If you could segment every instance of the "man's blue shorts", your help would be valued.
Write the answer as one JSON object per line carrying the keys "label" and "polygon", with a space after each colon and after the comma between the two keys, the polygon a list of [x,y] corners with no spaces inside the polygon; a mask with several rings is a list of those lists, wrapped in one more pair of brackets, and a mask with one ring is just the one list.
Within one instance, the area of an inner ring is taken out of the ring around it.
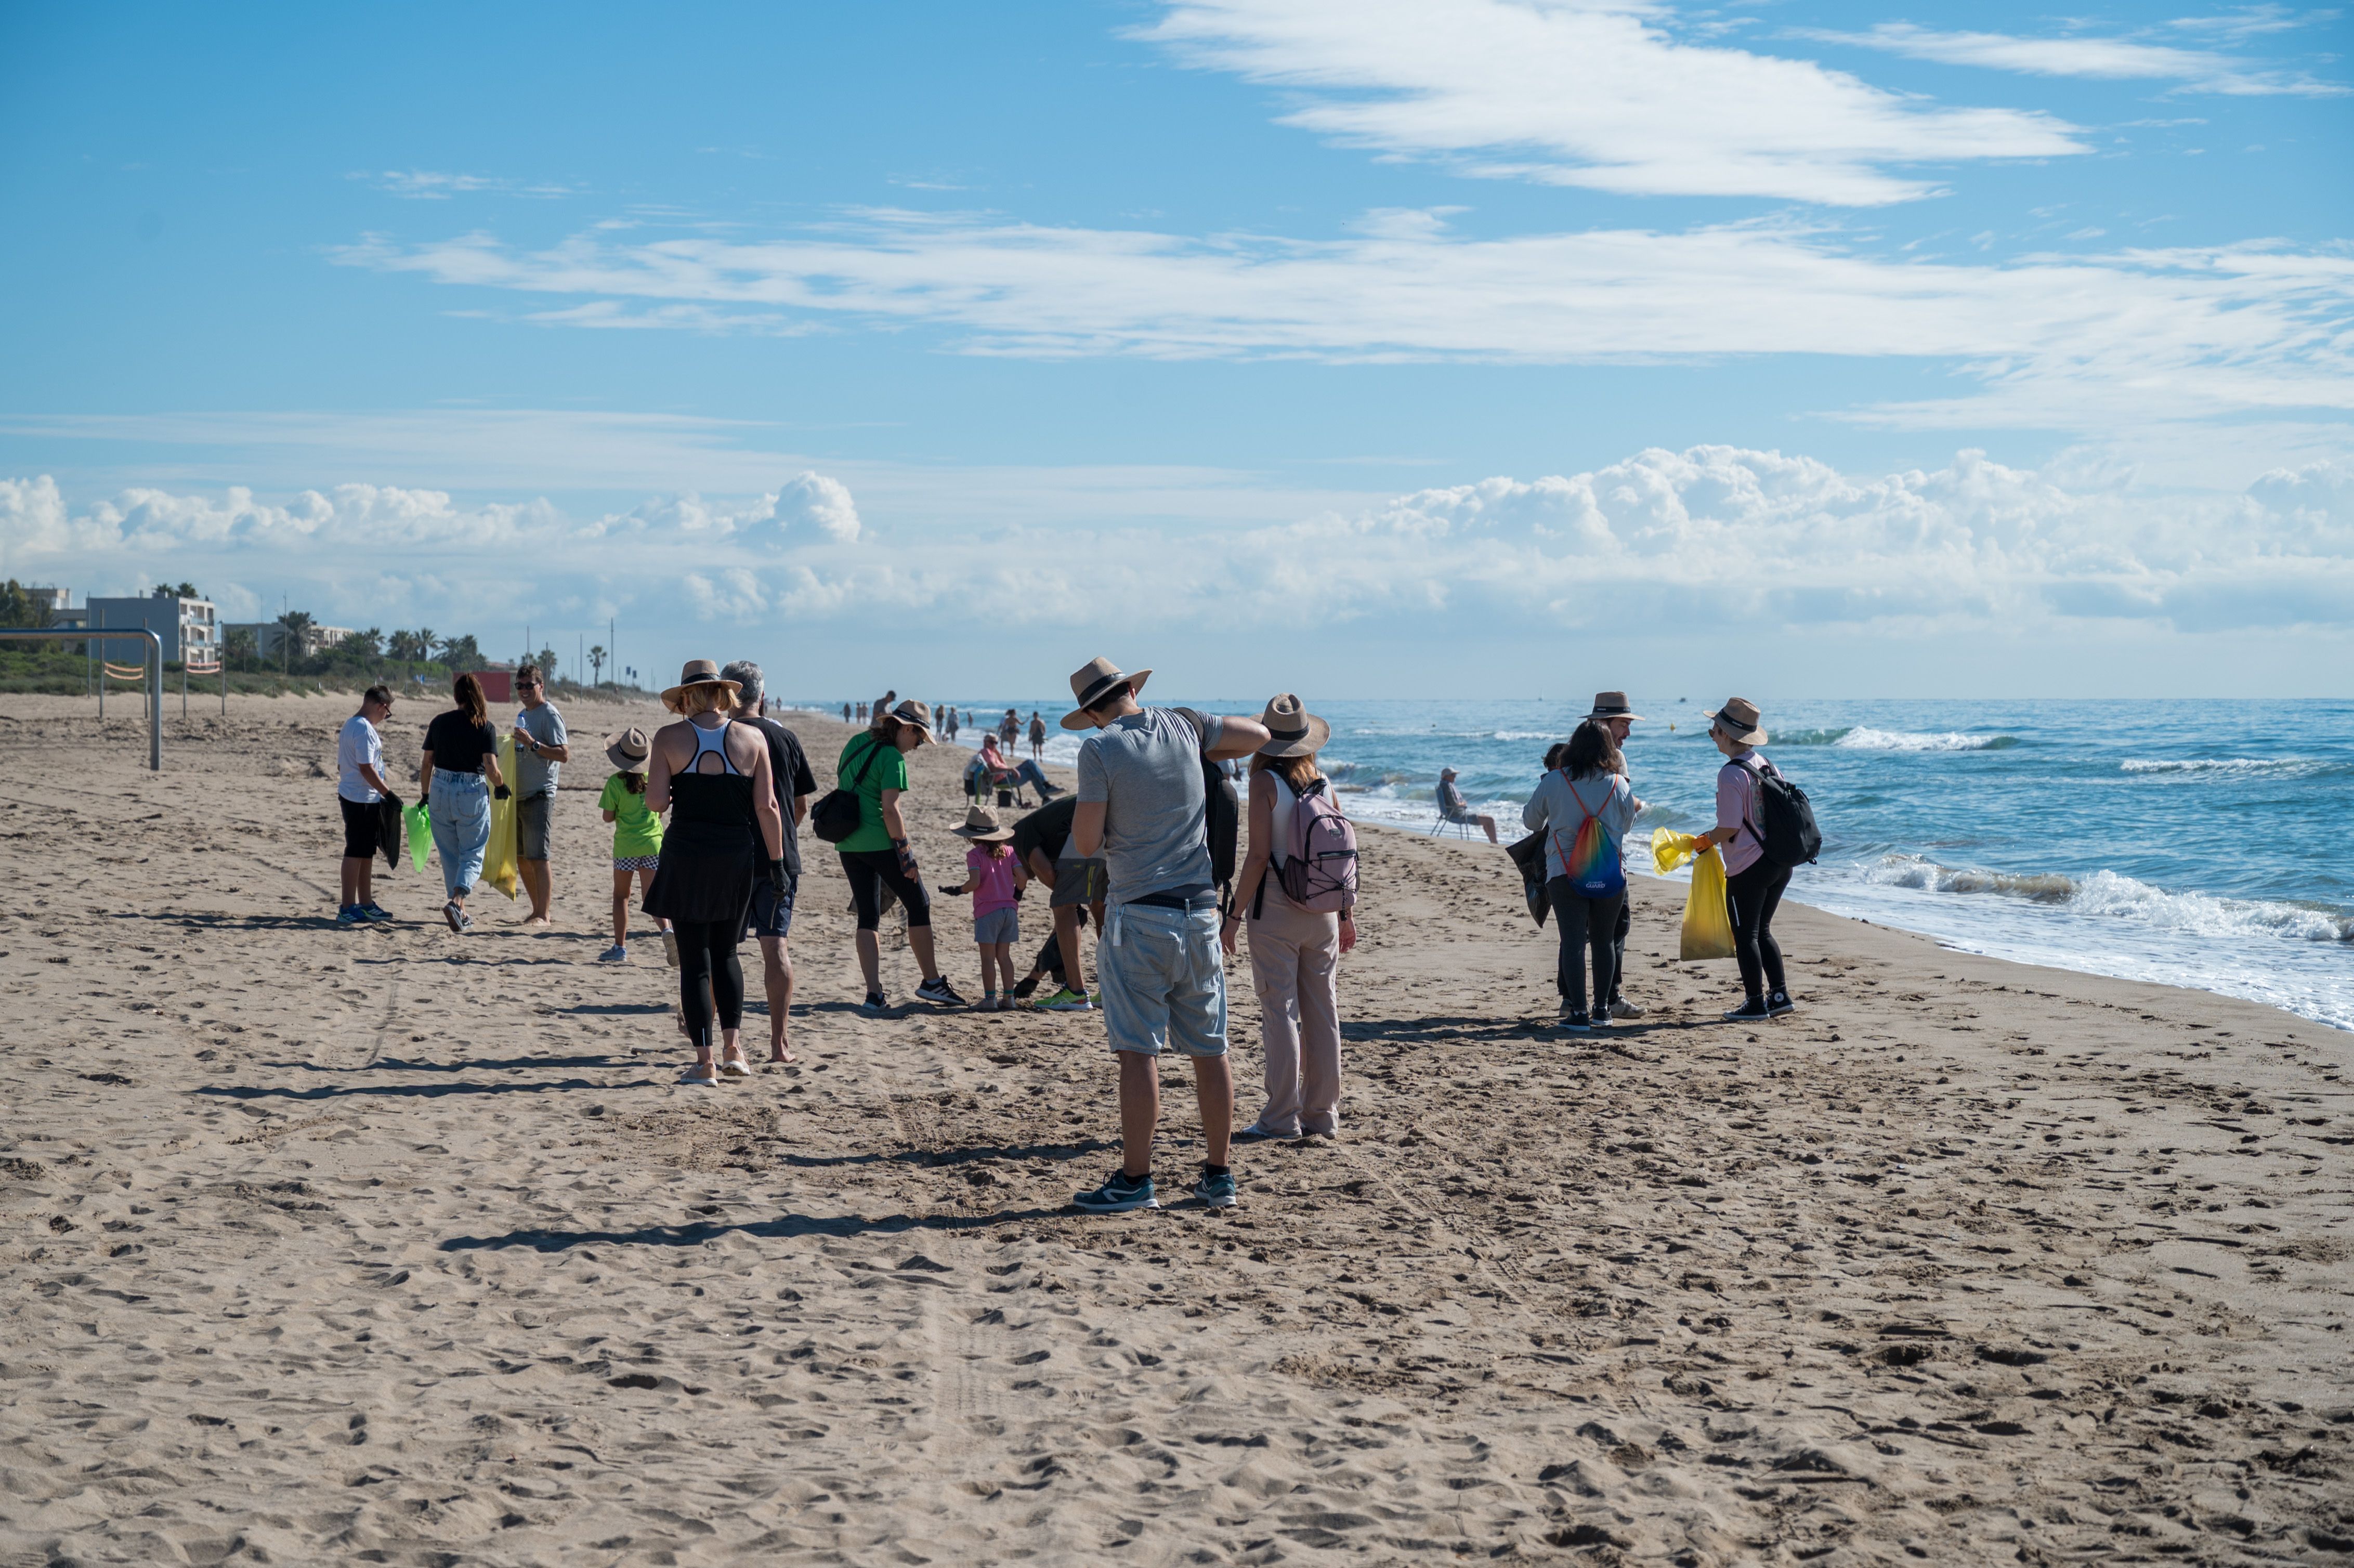
{"label": "man's blue shorts", "polygon": [[756,876],[744,935],[748,937],[785,938],[790,934],[799,878],[797,874],[787,874],[781,893],[764,876]]}

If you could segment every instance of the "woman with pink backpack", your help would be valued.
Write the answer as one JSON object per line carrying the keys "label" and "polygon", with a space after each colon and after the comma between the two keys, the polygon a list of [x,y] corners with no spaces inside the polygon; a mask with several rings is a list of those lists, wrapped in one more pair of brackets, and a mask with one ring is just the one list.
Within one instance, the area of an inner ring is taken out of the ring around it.
{"label": "woman with pink backpack", "polygon": [[1232,957],[1239,929],[1247,920],[1254,984],[1262,1010],[1267,1103],[1252,1125],[1234,1134],[1236,1141],[1338,1136],[1341,1091],[1341,1051],[1336,960],[1355,946],[1356,838],[1315,760],[1331,730],[1292,694],[1271,698],[1261,717],[1271,739],[1251,759],[1248,806],[1248,853],[1235,884],[1233,905],[1221,925],[1222,946]]}

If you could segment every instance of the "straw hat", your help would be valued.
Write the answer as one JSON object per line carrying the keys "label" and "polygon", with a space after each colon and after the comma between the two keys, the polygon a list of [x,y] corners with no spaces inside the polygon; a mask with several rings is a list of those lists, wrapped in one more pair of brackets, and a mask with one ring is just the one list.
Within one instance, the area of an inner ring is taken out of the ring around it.
{"label": "straw hat", "polygon": [[1704,715],[1713,721],[1713,727],[1725,732],[1737,745],[1762,746],[1767,743],[1767,733],[1760,726],[1761,714],[1756,705],[1746,698],[1729,697],[1718,710],[1704,710]]}
{"label": "straw hat", "polygon": [[683,667],[680,683],[662,692],[661,700],[664,706],[674,712],[678,711],[678,701],[682,694],[692,687],[709,684],[725,685],[731,697],[740,694],[740,683],[722,679],[717,663],[706,658],[688,661]]}
{"label": "straw hat", "polygon": [[624,772],[637,772],[644,769],[650,756],[650,741],[645,732],[638,726],[631,726],[606,737],[605,749],[609,761],[618,769]]}
{"label": "straw hat", "polygon": [[1587,716],[1597,720],[1622,719],[1632,721],[1640,719],[1644,716],[1632,711],[1626,693],[1618,691],[1598,692],[1594,700],[1593,709]]}
{"label": "straw hat", "polygon": [[1132,694],[1140,692],[1152,671],[1148,668],[1129,675],[1107,659],[1098,656],[1070,676],[1070,683],[1077,706],[1060,719],[1061,727],[1074,731],[1094,727],[1085,710],[1109,695],[1116,685],[1126,682]]}
{"label": "straw hat", "polygon": [[1258,755],[1277,759],[1313,754],[1320,750],[1331,736],[1329,723],[1307,712],[1302,702],[1295,694],[1279,694],[1268,701],[1259,721],[1269,730],[1270,740],[1258,750]]}
{"label": "straw hat", "polygon": [[899,703],[886,712],[878,707],[871,727],[880,728],[883,719],[895,719],[902,724],[913,726],[922,732],[927,742],[932,739],[932,716],[929,707],[920,700],[909,699]]}
{"label": "straw hat", "polygon": [[1008,841],[1013,836],[1013,828],[1002,826],[994,811],[987,806],[975,805],[969,808],[964,825],[950,830],[953,834],[978,842],[1000,842]]}

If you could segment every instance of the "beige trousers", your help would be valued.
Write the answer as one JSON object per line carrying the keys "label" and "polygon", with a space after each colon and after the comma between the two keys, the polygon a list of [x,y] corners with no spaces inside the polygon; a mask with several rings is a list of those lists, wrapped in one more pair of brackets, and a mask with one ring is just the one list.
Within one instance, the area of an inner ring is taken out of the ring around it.
{"label": "beige trousers", "polygon": [[1284,895],[1270,866],[1259,915],[1248,921],[1248,944],[1255,986],[1262,1012],[1267,1102],[1255,1125],[1259,1131],[1279,1137],[1337,1132],[1341,1086],[1341,1044],[1337,996],[1339,915],[1308,911]]}

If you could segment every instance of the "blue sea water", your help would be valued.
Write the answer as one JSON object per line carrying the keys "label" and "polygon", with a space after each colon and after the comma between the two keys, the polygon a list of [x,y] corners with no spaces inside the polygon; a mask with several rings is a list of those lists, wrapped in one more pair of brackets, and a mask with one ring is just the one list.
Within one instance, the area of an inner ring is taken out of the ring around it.
{"label": "blue sea water", "polygon": [[[1820,908],[1929,934],[1957,948],[2037,964],[2200,988],[2270,1003],[2349,1031],[2354,1024],[2354,700],[2252,701],[1796,701],[1766,705],[1767,754],[1808,790],[1825,837],[1820,863],[1798,870],[1790,896]],[[1426,827],[1439,768],[1455,766],[1466,794],[1513,837],[1548,744],[1567,736],[1586,702],[1310,702],[1334,731],[1322,758],[1355,818]],[[1634,840],[1662,825],[1691,831],[1711,821],[1717,755],[1706,736],[1703,698],[1636,693],[1638,723],[1626,750],[1638,794],[1648,802]],[[1050,726],[1049,761],[1072,761],[1080,737],[1051,727],[1063,704],[1000,698],[968,705],[978,715],[1044,711]],[[1256,714],[1259,701],[1186,699],[1155,691],[1154,700]],[[1629,852],[1629,869],[1649,870],[1646,847]]]}

